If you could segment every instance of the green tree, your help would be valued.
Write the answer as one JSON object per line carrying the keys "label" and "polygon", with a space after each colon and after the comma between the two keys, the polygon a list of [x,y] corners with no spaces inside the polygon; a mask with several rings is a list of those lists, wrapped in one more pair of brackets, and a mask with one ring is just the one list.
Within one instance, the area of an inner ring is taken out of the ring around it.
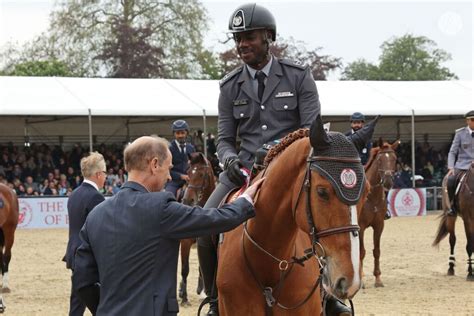
{"label": "green tree", "polygon": [[[203,69],[195,57],[202,54],[204,33],[208,28],[207,12],[199,0],[107,0],[87,1],[65,0],[60,3],[51,14],[49,31],[21,49],[20,59],[15,61],[54,59],[65,62],[78,76],[137,77],[199,78],[203,76]],[[10,65],[16,62],[9,60],[5,64]]]}
{"label": "green tree", "polygon": [[[327,76],[330,72],[342,67],[341,58],[333,57],[329,55],[323,55],[319,52],[323,49],[320,47],[310,50],[307,49],[307,44],[302,41],[297,41],[291,37],[289,39],[279,38],[270,46],[270,50],[273,55],[278,58],[284,58],[294,60],[309,65],[313,76],[315,80],[326,80]],[[219,54],[221,70],[221,77],[241,64],[241,61],[238,55],[235,47],[234,47]]]}
{"label": "green tree", "polygon": [[72,76],[72,73],[64,63],[56,60],[49,60],[47,61],[29,61],[21,63],[14,65],[12,71],[5,71],[3,75],[12,76],[41,76],[45,77],[54,76],[58,76],[65,77]]}
{"label": "green tree", "polygon": [[396,37],[384,42],[381,46],[382,51],[378,65],[371,64],[363,60],[359,60],[349,64],[344,70],[342,76],[342,80],[384,80],[391,81],[398,80],[402,81],[423,80],[444,80],[457,79],[457,76],[446,67],[442,66],[443,63],[451,59],[450,54],[443,50],[438,48],[435,42],[423,36],[415,36],[407,34],[400,37]]}

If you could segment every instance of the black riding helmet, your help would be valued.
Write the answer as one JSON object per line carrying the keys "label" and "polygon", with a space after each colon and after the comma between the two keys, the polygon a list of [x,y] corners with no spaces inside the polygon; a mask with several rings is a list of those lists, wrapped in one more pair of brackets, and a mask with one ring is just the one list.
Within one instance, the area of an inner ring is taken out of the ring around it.
{"label": "black riding helmet", "polygon": [[236,33],[260,29],[265,29],[271,31],[271,37],[272,41],[276,41],[276,24],[275,19],[271,12],[267,9],[254,3],[245,4],[237,8],[232,14],[229,21],[229,31],[234,34]]}

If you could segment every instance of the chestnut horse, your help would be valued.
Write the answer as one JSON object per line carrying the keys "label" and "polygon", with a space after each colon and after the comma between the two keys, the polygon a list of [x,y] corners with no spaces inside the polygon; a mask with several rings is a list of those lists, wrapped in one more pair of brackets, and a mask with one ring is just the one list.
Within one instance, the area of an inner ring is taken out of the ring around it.
{"label": "chestnut horse", "polygon": [[[189,178],[189,182],[185,189],[181,203],[192,206],[196,205],[203,206],[215,188],[215,179],[212,166],[202,153],[196,152],[189,155],[190,162],[190,166],[187,172]],[[196,239],[185,239],[180,242],[181,252],[181,280],[179,290],[179,296],[181,299],[181,305],[183,306],[190,305],[187,292],[187,278],[189,274],[189,259],[191,247],[196,241]],[[197,292],[197,294],[200,294],[202,290],[202,278],[199,277]]]}
{"label": "chestnut horse", "polygon": [[[469,281],[474,281],[473,267],[474,261],[471,257],[474,250],[474,162],[472,162],[470,167],[464,176],[460,176],[460,182],[457,196],[458,214],[463,220],[467,242],[466,249],[468,256],[468,274],[466,279]],[[450,253],[448,275],[455,275],[454,269],[455,263],[454,249],[456,243],[455,224],[457,216],[448,216],[447,213],[450,203],[446,188],[447,180],[447,175],[443,180],[443,206],[444,212],[441,216],[441,219],[437,234],[433,246],[438,245],[443,238],[449,233]]]}
{"label": "chestnut horse", "polygon": [[368,190],[362,166],[354,145],[341,133],[325,132],[319,115],[310,130],[302,129],[290,134],[270,150],[265,161],[266,169],[255,178],[266,177],[265,181],[255,200],[256,217],[224,235],[219,251],[217,282],[220,315],[320,315],[322,304],[320,284],[327,293],[341,299],[351,299],[360,288],[360,266],[357,216]]}
{"label": "chestnut horse", "polygon": [[[0,183],[0,232],[1,230],[0,239],[0,260],[2,271],[2,292],[9,292],[8,281],[8,271],[11,258],[11,251],[14,241],[14,235],[18,223],[19,211],[19,206],[18,199],[14,191],[4,184]],[[5,306],[3,297],[0,293],[0,312],[5,311]]]}
{"label": "chestnut horse", "polygon": [[364,244],[364,232],[369,227],[373,227],[373,241],[374,247],[373,251],[374,261],[374,265],[375,287],[384,287],[383,283],[381,279],[380,260],[380,245],[381,237],[384,227],[384,221],[387,210],[387,198],[388,191],[393,187],[393,176],[396,168],[397,156],[395,150],[401,142],[397,140],[392,145],[380,139],[377,147],[372,148],[369,160],[366,166],[366,176],[370,184],[370,190],[367,199],[362,210],[361,216],[359,217],[360,235],[361,265],[366,255]]}

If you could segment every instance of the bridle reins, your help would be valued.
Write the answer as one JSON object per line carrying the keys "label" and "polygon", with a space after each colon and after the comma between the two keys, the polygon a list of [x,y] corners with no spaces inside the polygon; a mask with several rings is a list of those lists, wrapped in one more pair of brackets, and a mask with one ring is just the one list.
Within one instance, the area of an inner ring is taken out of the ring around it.
{"label": "bridle reins", "polygon": [[[312,211],[311,200],[311,165],[319,161],[326,161],[350,163],[360,163],[360,158],[341,158],[325,156],[313,156],[313,150],[311,149],[307,161],[307,165],[304,178],[302,182],[292,214],[295,220],[296,213],[303,190],[306,192],[306,214],[311,242],[311,248],[306,249],[302,257],[296,257],[296,244],[295,247],[295,255],[288,260],[278,258],[266,250],[255,241],[248,232],[246,221],[243,226],[242,243],[243,253],[246,265],[252,276],[262,291],[264,297],[266,302],[266,313],[271,315],[271,310],[275,305],[282,309],[289,310],[298,308],[307,303],[321,283],[322,274],[326,263],[326,251],[318,239],[346,232],[353,233],[356,237],[361,228],[357,225],[350,225],[326,229],[318,231],[315,224]],[[286,306],[282,304],[272,294],[280,291],[286,278],[290,272],[295,263],[304,266],[304,262],[313,257],[317,259],[320,271],[319,275],[310,291],[302,301],[292,306]],[[260,251],[277,262],[280,273],[280,278],[275,286],[266,286],[260,282],[251,266],[245,250],[244,238],[246,238]],[[322,254],[318,256],[318,247]],[[265,167],[263,174],[267,171]]]}

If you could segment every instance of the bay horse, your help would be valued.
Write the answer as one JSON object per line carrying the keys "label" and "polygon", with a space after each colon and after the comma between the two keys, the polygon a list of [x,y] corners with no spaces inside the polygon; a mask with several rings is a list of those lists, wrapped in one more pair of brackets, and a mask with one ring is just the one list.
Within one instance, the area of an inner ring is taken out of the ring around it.
{"label": "bay horse", "polygon": [[309,130],[301,129],[288,135],[270,150],[265,159],[265,168],[255,179],[265,176],[265,180],[255,200],[256,216],[237,228],[224,234],[219,250],[217,280],[220,315],[319,315],[322,307],[321,285],[327,293],[341,299],[353,298],[360,287],[360,257],[357,218],[368,190],[368,186],[356,148],[343,134],[335,132],[325,132],[319,115]]}
{"label": "bay horse", "polygon": [[360,237],[361,262],[362,266],[366,253],[364,242],[364,236],[365,230],[369,227],[373,227],[373,243],[374,269],[373,274],[375,277],[375,287],[384,287],[383,283],[381,279],[380,260],[381,251],[380,246],[381,237],[384,227],[385,216],[387,211],[387,197],[388,191],[393,187],[393,176],[396,169],[397,156],[395,150],[401,142],[398,140],[391,144],[380,139],[377,147],[372,148],[369,160],[365,168],[365,173],[370,185],[370,190],[359,219],[360,232],[359,239]]}
{"label": "bay horse", "polygon": [[[184,191],[183,197],[181,203],[192,206],[197,205],[203,207],[209,197],[215,188],[215,178],[213,168],[209,161],[205,157],[202,153],[196,152],[189,155],[190,166],[187,172],[189,179],[189,181]],[[181,280],[179,288],[179,296],[181,299],[181,305],[183,306],[190,305],[188,298],[187,287],[187,278],[189,274],[189,259],[191,247],[196,241],[195,237],[194,239],[184,239],[180,241],[181,255]],[[201,277],[199,277],[197,292],[197,295],[201,293],[203,286]]]}
{"label": "bay horse", "polygon": [[[9,278],[8,277],[9,264],[11,259],[11,251],[14,241],[14,235],[18,223],[19,213],[19,205],[17,196],[13,190],[3,183],[0,183],[0,232],[1,230],[0,239],[0,260],[2,272],[2,292],[10,292],[8,285]],[[5,309],[5,304],[2,296],[0,293],[0,312],[3,313]]]}
{"label": "bay horse", "polygon": [[[460,181],[458,193],[456,198],[457,200],[458,210],[457,214],[461,217],[464,223],[464,227],[467,241],[466,250],[468,257],[468,274],[466,278],[469,281],[474,281],[473,267],[474,261],[471,257],[474,250],[474,163],[473,161],[464,176],[460,176],[461,180]],[[442,215],[436,237],[433,243],[433,247],[439,244],[441,240],[449,234],[450,253],[448,273],[447,274],[451,276],[455,274],[454,268],[455,264],[455,259],[454,250],[456,242],[455,228],[455,224],[457,216],[448,216],[447,213],[450,203],[447,191],[447,179],[448,175],[446,175],[442,183],[443,190],[442,201],[444,211]]]}

